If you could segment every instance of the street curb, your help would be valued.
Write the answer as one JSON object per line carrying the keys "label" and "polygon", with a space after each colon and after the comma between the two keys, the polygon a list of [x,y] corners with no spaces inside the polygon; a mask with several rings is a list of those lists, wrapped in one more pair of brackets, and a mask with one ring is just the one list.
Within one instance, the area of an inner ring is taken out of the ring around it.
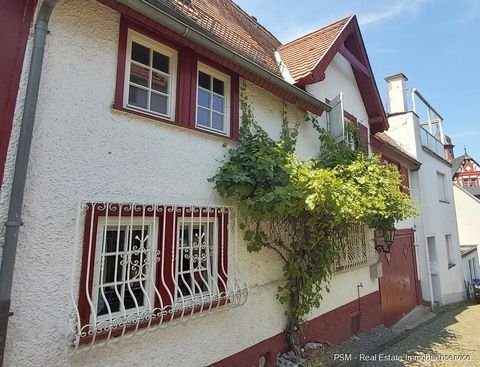
{"label": "street curb", "polygon": [[[375,348],[366,352],[365,354],[374,355],[372,354],[377,354],[381,352],[385,349],[398,343],[419,329],[431,323],[438,318],[439,315],[444,312],[437,312],[434,316],[428,319],[414,327],[414,328],[402,331],[399,335],[384,343],[379,345]],[[335,367],[355,367],[359,366],[362,361],[357,360],[348,361],[333,365]]]}

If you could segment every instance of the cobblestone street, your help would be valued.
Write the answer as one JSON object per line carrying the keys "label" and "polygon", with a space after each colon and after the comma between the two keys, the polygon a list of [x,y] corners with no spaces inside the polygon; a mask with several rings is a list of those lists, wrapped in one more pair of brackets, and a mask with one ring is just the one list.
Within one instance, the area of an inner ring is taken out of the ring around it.
{"label": "cobblestone street", "polygon": [[[389,347],[377,354],[359,356],[360,360],[365,360],[359,364],[364,367],[383,366],[389,367],[408,366],[480,366],[479,332],[480,328],[480,305],[472,304],[462,304],[447,309],[442,312],[430,322],[418,328],[394,345]],[[367,362],[368,357],[373,360]]]}

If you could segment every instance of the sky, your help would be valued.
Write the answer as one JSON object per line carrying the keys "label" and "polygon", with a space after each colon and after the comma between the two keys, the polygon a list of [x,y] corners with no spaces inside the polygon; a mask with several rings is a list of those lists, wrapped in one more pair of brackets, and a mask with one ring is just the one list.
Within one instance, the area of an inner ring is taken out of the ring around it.
{"label": "sky", "polygon": [[417,88],[444,118],[444,131],[451,137],[454,144],[456,156],[464,154],[464,146],[473,158],[480,162],[480,111],[476,111],[480,106],[480,26],[480,0],[297,0],[233,0],[248,13],[256,18],[283,43],[290,41],[344,17],[356,14],[381,96],[384,102],[388,91],[384,77],[402,72],[408,77],[407,88]]}

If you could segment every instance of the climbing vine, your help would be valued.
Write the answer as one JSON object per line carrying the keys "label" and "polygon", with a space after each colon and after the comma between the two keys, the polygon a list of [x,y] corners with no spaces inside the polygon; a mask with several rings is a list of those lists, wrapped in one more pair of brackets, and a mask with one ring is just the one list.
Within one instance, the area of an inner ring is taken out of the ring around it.
{"label": "climbing vine", "polygon": [[305,116],[319,132],[321,147],[318,158],[302,161],[295,154],[299,126],[290,126],[285,111],[279,140],[272,139],[257,122],[248,100],[242,92],[241,104],[242,116],[238,145],[229,150],[216,175],[210,179],[222,196],[236,203],[243,219],[241,226],[249,251],[254,253],[266,248],[276,253],[282,261],[285,281],[278,289],[277,300],[286,306],[286,337],[289,346],[297,355],[301,355],[301,336],[302,324],[309,312],[320,305],[324,291],[329,291],[328,285],[335,269],[335,264],[342,255],[342,247],[353,224],[364,224],[371,228],[383,231],[392,228],[395,222],[415,214],[415,209],[408,196],[400,191],[401,177],[397,170],[389,165],[382,165],[378,156],[367,156],[342,144],[335,144],[315,120]]}

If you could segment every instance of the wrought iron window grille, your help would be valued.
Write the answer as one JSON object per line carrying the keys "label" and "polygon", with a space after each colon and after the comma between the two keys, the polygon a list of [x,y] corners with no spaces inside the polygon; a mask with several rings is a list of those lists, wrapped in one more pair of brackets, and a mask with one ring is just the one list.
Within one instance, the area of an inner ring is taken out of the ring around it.
{"label": "wrought iron window grille", "polygon": [[337,272],[345,272],[365,266],[373,264],[378,261],[378,255],[369,239],[369,228],[361,224],[352,224],[348,232],[348,235],[346,241],[340,245],[343,250],[342,256],[335,266]]}
{"label": "wrought iron window grille", "polygon": [[[153,330],[173,325],[244,304],[248,296],[248,286],[240,280],[236,265],[236,243],[237,221],[235,210],[231,207],[215,206],[90,202],[79,205],[76,245],[80,249],[83,237],[83,249],[74,253],[71,296],[74,307],[71,325],[71,341],[74,351],[89,350],[138,335],[144,335]],[[82,260],[80,270],[78,264],[79,256]]]}

